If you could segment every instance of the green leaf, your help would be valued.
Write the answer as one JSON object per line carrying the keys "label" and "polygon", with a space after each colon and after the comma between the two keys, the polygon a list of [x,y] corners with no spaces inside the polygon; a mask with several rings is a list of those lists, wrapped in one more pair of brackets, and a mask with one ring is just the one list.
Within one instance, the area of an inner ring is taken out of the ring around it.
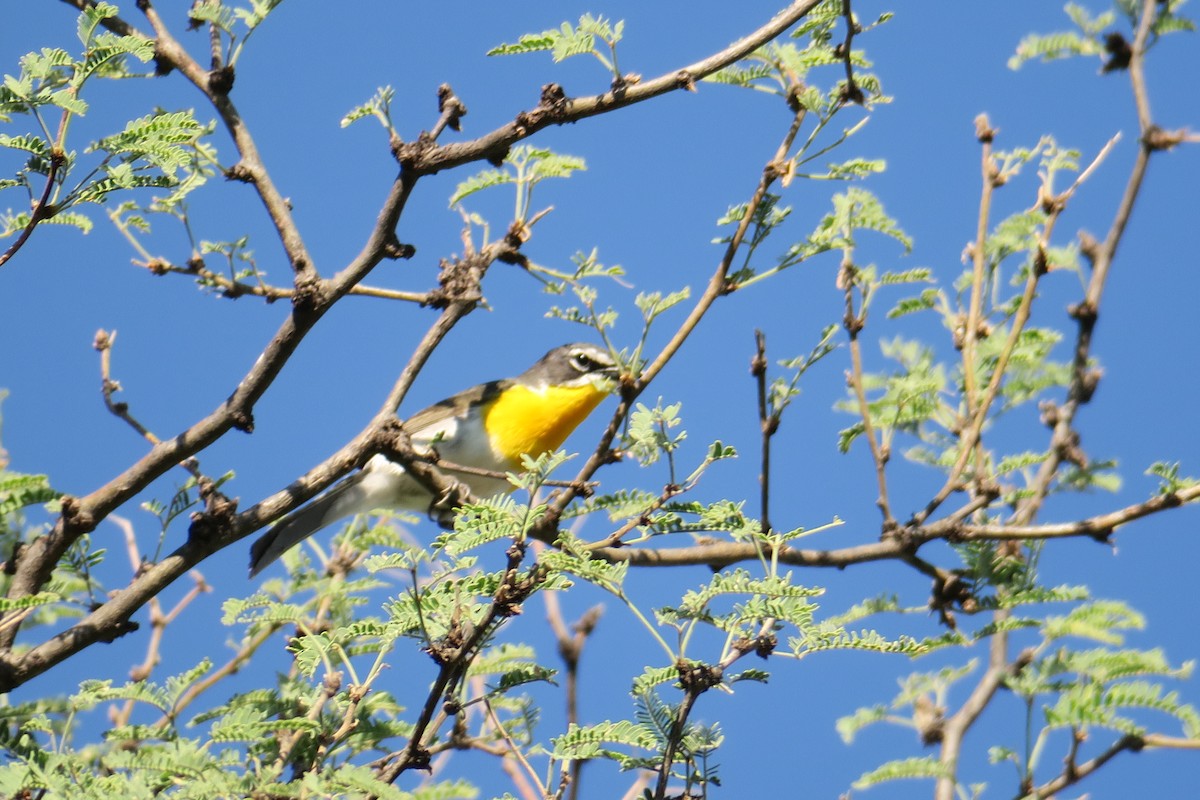
{"label": "green leaf", "polygon": [[932,270],[927,267],[919,267],[899,272],[886,271],[881,275],[879,281],[881,285],[894,285],[914,283],[934,283]]}
{"label": "green leaf", "polygon": [[940,290],[931,288],[924,291],[917,297],[902,298],[887,313],[887,318],[892,319],[918,312],[936,308],[941,294]]}
{"label": "green leaf", "polygon": [[616,722],[606,721],[592,725],[582,726],[572,723],[565,734],[551,740],[552,753],[555,758],[566,760],[575,760],[596,757],[605,753],[607,749],[604,745],[613,744],[645,750],[656,750],[658,743],[657,738],[645,727],[626,720]]}
{"label": "green leaf", "polygon": [[654,688],[665,683],[671,683],[679,680],[679,670],[676,666],[662,667],[645,666],[641,674],[634,679],[631,692],[635,697],[648,693]]}
{"label": "green leaf", "polygon": [[0,613],[6,613],[13,610],[24,610],[63,601],[62,596],[55,592],[43,591],[16,599],[0,598]]}
{"label": "green leaf", "polygon": [[288,649],[293,653],[297,670],[303,675],[310,678],[315,674],[317,668],[326,660],[330,659],[334,649],[334,642],[331,636],[325,632],[319,632],[313,634],[297,637],[290,643]]}
{"label": "green leaf", "polygon": [[634,299],[635,306],[640,310],[645,321],[649,323],[671,308],[686,300],[690,297],[690,287],[685,287],[681,290],[664,295],[660,292],[640,292]]}
{"label": "green leaf", "polygon": [[558,31],[547,31],[540,34],[523,34],[516,43],[499,45],[486,52],[486,56],[509,55],[515,55],[536,52],[548,51],[554,49]]}
{"label": "green leaf", "polygon": [[101,139],[90,147],[88,151],[103,151],[112,156],[121,155],[133,159],[141,159],[169,174],[191,162],[191,151],[188,146],[196,143],[211,128],[196,121],[191,111],[179,112],[163,112],[150,115],[129,122],[121,133]]}
{"label": "green leaf", "polygon": [[1146,470],[1145,474],[1158,477],[1162,480],[1157,491],[1161,495],[1167,495],[1188,489],[1200,484],[1200,480],[1190,476],[1180,476],[1180,462],[1164,462],[1160,461],[1154,463]]}
{"label": "green leaf", "polygon": [[895,760],[886,762],[877,768],[864,774],[854,782],[853,787],[857,789],[865,789],[887,782],[904,779],[935,779],[952,776],[948,768],[940,764],[936,758],[930,756]]}
{"label": "green leaf", "polygon": [[457,206],[463,199],[483,190],[497,186],[516,183],[515,177],[508,171],[493,169],[489,169],[476,174],[459,183],[451,196],[449,204],[452,207]]}
{"label": "green leaf", "polygon": [[63,494],[50,487],[48,476],[15,473],[6,471],[0,471],[0,517],[31,505],[48,502],[60,498]]}
{"label": "green leaf", "polygon": [[997,464],[994,469],[996,475],[1003,475],[1028,468],[1045,462],[1049,456],[1048,452],[1040,452],[1026,451],[1021,453],[1003,457]]}
{"label": "green leaf", "polygon": [[[622,39],[624,24],[622,20],[612,25],[606,18],[585,14],[580,17],[578,27],[565,22],[557,29],[550,29],[537,34],[522,34],[515,43],[501,44],[488,51],[486,55],[515,55],[546,51],[552,52],[554,62],[558,62],[575,55],[592,54],[609,70],[616,74],[615,61],[615,46]],[[598,49],[597,40],[602,41],[611,54],[607,56]]]}
{"label": "green leaf", "polygon": [[1079,56],[1103,55],[1103,45],[1098,40],[1084,36],[1072,31],[1047,34],[1029,34],[1019,43],[1013,56],[1008,59],[1007,66],[1015,71],[1029,61],[1039,59],[1044,62]]}
{"label": "green leaf", "polygon": [[103,20],[117,16],[118,10],[115,6],[105,2],[99,2],[92,6],[85,6],[79,16],[77,26],[77,35],[81,43],[86,47],[90,46],[95,32]]}
{"label": "green leaf", "polygon": [[270,13],[284,1],[282,0],[250,0],[252,6],[248,9],[236,8],[234,14],[246,27],[248,31],[252,31],[264,22]]}
{"label": "green leaf", "polygon": [[888,707],[881,705],[867,707],[860,707],[852,715],[839,718],[836,723],[836,729],[845,744],[850,745],[859,731],[868,726],[886,719],[888,715]]}
{"label": "green leaf", "polygon": [[235,25],[235,18],[234,11],[220,2],[193,3],[188,9],[188,18],[195,23],[200,23],[212,25],[231,36]]}
{"label": "green leaf", "polygon": [[1145,624],[1144,617],[1123,603],[1115,601],[1095,601],[1077,607],[1065,616],[1052,616],[1047,618],[1044,627],[1044,635],[1049,639],[1068,637],[1084,638],[1109,644],[1120,644],[1123,638],[1120,632],[1127,630],[1141,630]]}
{"label": "green leaf", "polygon": [[848,453],[853,441],[865,433],[865,425],[861,422],[856,422],[850,426],[839,431],[837,445],[838,450],[843,454]]}
{"label": "green leaf", "polygon": [[679,417],[680,403],[663,406],[660,398],[653,409],[639,402],[630,417],[627,433],[627,448],[631,455],[644,466],[656,463],[660,456],[669,455],[679,448],[686,437],[686,430],[674,435],[669,432],[680,425],[682,421]]}
{"label": "green leaf", "polygon": [[341,127],[345,128],[354,122],[362,118],[380,115],[387,119],[390,104],[394,97],[394,89],[390,86],[385,86],[377,89],[375,94],[366,102],[347,113],[340,122]]}
{"label": "green leaf", "polygon": [[827,165],[827,172],[822,175],[812,176],[823,179],[838,180],[852,180],[865,178],[872,174],[883,173],[886,169],[886,162],[881,159],[854,158],[838,163],[831,163]]}
{"label": "green leaf", "polygon": [[25,151],[43,158],[50,158],[50,144],[41,137],[31,134],[25,134],[17,136],[11,136],[4,134],[0,134],[0,146]]}

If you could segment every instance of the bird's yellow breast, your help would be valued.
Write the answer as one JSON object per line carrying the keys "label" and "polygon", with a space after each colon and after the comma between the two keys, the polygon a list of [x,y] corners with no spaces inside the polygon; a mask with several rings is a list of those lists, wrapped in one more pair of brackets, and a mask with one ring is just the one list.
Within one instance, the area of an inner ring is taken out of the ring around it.
{"label": "bird's yellow breast", "polygon": [[569,435],[605,397],[606,393],[594,386],[532,388],[517,384],[502,392],[485,414],[485,425],[493,450],[514,468],[519,467],[522,454],[536,456],[558,449]]}

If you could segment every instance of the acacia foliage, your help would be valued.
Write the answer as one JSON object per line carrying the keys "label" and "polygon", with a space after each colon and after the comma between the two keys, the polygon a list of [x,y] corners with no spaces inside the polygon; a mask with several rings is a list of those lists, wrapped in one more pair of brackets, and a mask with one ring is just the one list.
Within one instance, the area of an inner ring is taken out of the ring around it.
{"label": "acacia foliage", "polygon": [[[1028,718],[1025,739],[992,747],[991,760],[1015,766],[1017,793],[1049,792],[1088,777],[1104,754],[1196,742],[1200,717],[1168,686],[1191,668],[1124,642],[1145,620],[1128,606],[1046,578],[1039,569],[1044,540],[1060,535],[1106,539],[1118,526],[1195,500],[1198,485],[1170,460],[1149,467],[1162,487],[1138,506],[1041,526],[1040,510],[1051,497],[1115,488],[1114,463],[1081,450],[1074,418],[1101,380],[1090,345],[1103,281],[1119,240],[1059,239],[1055,228],[1094,160],[1047,137],[1027,147],[993,148],[996,131],[980,119],[985,194],[1022,181],[1038,202],[997,222],[986,211],[961,273],[863,263],[882,241],[907,254],[914,243],[865,181],[886,165],[850,149],[870,110],[890,101],[863,47],[891,15],[850,22],[842,2],[807,3],[785,36],[751,37],[744,56],[671,81],[682,91],[703,80],[771,95],[790,121],[750,198],[731,203],[714,236],[725,252],[713,277],[639,292],[628,310],[606,299],[628,275],[585,245],[567,268],[541,265],[530,252],[546,215],[542,186],[585,170],[586,159],[522,141],[541,128],[655,99],[659,79],[625,71],[617,56],[626,26],[593,14],[492,49],[492,56],[594,56],[604,75],[594,98],[568,98],[548,86],[538,107],[497,132],[503,147],[467,140],[468,158],[444,142],[466,110],[448,86],[439,94],[442,118],[419,138],[394,119],[394,90],[385,87],[342,119],[379,122],[399,165],[394,201],[385,206],[368,254],[314,289],[312,267],[288,208],[246,146],[233,77],[251,33],[268,22],[276,3],[201,3],[191,13],[213,42],[206,70],[171,48],[170,27],[149,13],[138,31],[114,6],[81,4],[78,53],[48,48],[28,54],[0,92],[4,145],[24,160],[0,188],[30,201],[3,219],[11,257],[45,223],[67,223],[88,231],[99,204],[150,272],[188,276],[214,295],[290,300],[295,313],[279,335],[302,337],[332,304],[351,291],[436,307],[447,330],[485,298],[492,264],[516,264],[556,299],[548,315],[584,328],[611,348],[625,375],[610,432],[576,474],[560,453],[529,460],[512,498],[472,498],[456,513],[452,529],[425,548],[411,546],[390,519],[352,521],[331,545],[287,558],[287,574],[223,605],[236,654],[158,676],[151,657],[126,685],[100,680],[6,709],[4,790],[13,795],[474,797],[478,789],[457,775],[421,784],[411,777],[441,753],[469,748],[505,758],[514,791],[573,797],[585,762],[608,761],[641,777],[650,797],[715,795],[725,733],[695,709],[742,682],[765,683],[782,659],[805,660],[836,651],[942,658],[952,665],[907,676],[890,703],[863,706],[837,724],[847,741],[879,722],[911,727],[935,753],[891,758],[858,778],[857,788],[905,778],[930,778],[938,797],[982,791],[959,768],[955,747],[1002,686]],[[157,552],[111,595],[99,582],[111,555],[51,477],[5,471],[0,481],[6,553],[5,678],[10,688],[128,629],[129,615],[103,616],[128,597],[165,628],[155,569],[172,579],[326,485],[380,441],[372,439],[350,459],[312,471],[308,485],[239,511],[226,496],[237,477],[202,472],[199,446],[158,464],[183,462],[188,474],[175,492],[145,504],[159,521]],[[781,284],[799,265],[836,263],[838,303],[806,352],[774,362],[761,338],[753,367],[759,388],[761,496],[710,499],[696,489],[738,451],[721,440],[688,450],[681,403],[641,396],[709,308],[731,295]],[[816,551],[805,540],[841,520],[781,524],[768,512],[787,479],[771,475],[770,444],[811,371],[838,357],[849,378],[838,448],[873,465],[879,490],[880,529],[864,543]],[[541,725],[546,682],[574,682],[573,662],[595,619],[558,638],[565,666],[524,644],[527,603],[590,585],[647,644],[642,671],[628,677],[630,700],[611,704],[614,719]],[[361,283],[382,259],[407,255],[394,230],[414,182],[449,165],[463,168],[448,202],[463,221],[462,255],[445,257],[436,290],[398,292]],[[1019,45],[1014,67],[1034,58],[1101,55],[1104,72],[1137,71],[1160,36],[1190,29],[1177,3],[1121,3],[1107,16],[1068,7],[1074,33],[1032,36]],[[153,112],[82,148],[67,136],[95,80],[148,74],[182,72],[215,112]],[[283,245],[294,280],[270,279],[246,240],[193,240],[188,200],[220,172],[258,191]],[[890,593],[870,594],[847,608],[825,608],[811,565],[854,566],[884,559],[933,579],[929,601],[907,606]],[[1073,313],[1076,331],[1034,315],[1044,278],[1077,274],[1086,294]],[[227,676],[261,660],[265,644],[288,641],[287,668],[248,691],[220,693]],[[711,563],[712,577],[668,573],[675,598],[649,604],[630,583],[632,571]],[[887,477],[902,468],[893,453],[938,475],[943,487],[918,500],[888,491]],[[397,687],[380,679],[400,649],[416,647],[432,659],[422,680]],[[1051,429],[1036,450],[990,433],[1003,417],[1035,418]],[[647,468],[630,486],[611,487],[604,477],[611,450]],[[192,252],[160,257],[154,231],[171,224],[187,229]],[[1189,139],[1143,122],[1141,158]],[[946,335],[878,328],[879,320],[936,319]],[[251,427],[252,395],[234,405],[219,434]],[[818,211],[789,201],[798,186],[830,186]],[[105,395],[115,415],[153,437],[114,396],[120,388],[105,371]],[[29,525],[18,512],[45,502],[56,519],[51,532]],[[866,369],[861,350],[868,335],[878,337],[887,368]],[[108,707],[113,725],[93,742],[81,721]],[[511,198],[512,216],[491,217],[480,210],[495,195]],[[233,136],[237,167],[213,140],[218,123]],[[445,332],[434,328],[412,363],[418,367]],[[109,514],[132,496],[83,504]],[[931,631],[921,618],[932,609],[942,626]]]}

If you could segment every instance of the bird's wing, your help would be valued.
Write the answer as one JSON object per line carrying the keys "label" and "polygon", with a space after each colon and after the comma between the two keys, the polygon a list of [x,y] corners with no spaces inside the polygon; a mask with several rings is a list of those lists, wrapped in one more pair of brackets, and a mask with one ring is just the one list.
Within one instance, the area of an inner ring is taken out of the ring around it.
{"label": "bird's wing", "polygon": [[515,382],[510,379],[504,379],[481,384],[438,402],[418,412],[404,420],[403,426],[415,445],[436,447],[438,441],[452,439],[458,428],[458,424],[466,415],[467,409],[489,402]]}
{"label": "bird's wing", "polygon": [[[386,506],[408,507],[410,483],[419,496],[425,491],[411,482],[402,467],[381,456],[375,456],[362,470],[346,477],[323,495],[279,521],[251,546],[251,578],[289,549],[318,530],[344,517]],[[436,449],[443,440],[449,450],[459,454],[464,443],[454,441],[469,408],[487,403],[515,383],[511,380],[498,380],[479,385],[425,408],[404,421],[404,427],[418,449]],[[474,446],[487,447],[487,443],[465,443],[469,448]]]}

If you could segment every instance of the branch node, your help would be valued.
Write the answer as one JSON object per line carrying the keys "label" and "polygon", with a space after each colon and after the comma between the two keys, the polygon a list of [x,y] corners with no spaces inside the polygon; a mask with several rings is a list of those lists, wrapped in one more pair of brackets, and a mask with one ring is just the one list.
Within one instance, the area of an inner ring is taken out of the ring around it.
{"label": "branch node", "polygon": [[627,73],[627,74],[615,76],[610,84],[610,89],[614,97],[618,99],[624,99],[627,89],[631,86],[639,84],[642,79],[642,75],[635,73]]}
{"label": "branch node", "polygon": [[[564,113],[569,107],[570,101],[562,86],[556,83],[547,83],[542,88],[537,108],[556,114]],[[518,124],[520,124],[521,117],[526,115],[518,115]]]}
{"label": "branch node", "polygon": [[106,627],[97,637],[96,641],[104,643],[110,643],[130,633],[136,632],[140,627],[139,623],[127,619],[115,622],[111,627]]}
{"label": "branch node", "polygon": [[989,119],[986,114],[980,114],[974,119],[975,129],[975,134],[979,143],[988,144],[992,143],[997,132],[997,129],[991,127]]}
{"label": "branch node", "polygon": [[168,75],[175,67],[174,63],[161,51],[160,47],[156,44],[153,57],[154,69],[153,74],[157,77],[162,77]]}
{"label": "branch node", "polygon": [[93,514],[82,510],[79,499],[73,496],[65,495],[60,499],[62,520],[65,528],[76,531],[85,532],[93,530],[96,526],[97,522]]}
{"label": "branch node", "polygon": [[223,172],[227,180],[238,181],[251,184],[255,183],[256,179],[251,169],[242,162],[239,162]]}
{"label": "branch node", "polygon": [[842,86],[839,96],[840,102],[844,104],[851,103],[858,105],[864,105],[865,101],[865,95],[859,86],[855,83],[847,83]]}
{"label": "branch node", "polygon": [[1121,33],[1114,31],[1105,36],[1105,50],[1109,55],[1109,59],[1102,65],[1101,73],[1106,74],[1111,72],[1124,70],[1128,68],[1133,55],[1132,47]]}
{"label": "branch node", "polygon": [[764,660],[768,659],[778,645],[778,637],[772,633],[768,633],[753,637],[743,637],[734,642],[732,648],[741,653],[747,653],[752,652]]}
{"label": "branch node", "polygon": [[438,88],[437,92],[439,113],[445,117],[445,126],[455,131],[461,131],[461,118],[467,114],[467,107],[454,93],[449,84],[443,83]]}
{"label": "branch node", "polygon": [[207,83],[209,91],[214,95],[221,97],[225,97],[231,92],[235,82],[235,71],[233,65],[227,65],[218,69],[212,70],[208,75]]}
{"label": "branch node", "polygon": [[221,492],[215,482],[210,478],[203,476],[198,481],[199,496],[205,503],[205,509],[192,515],[188,533],[189,539],[206,540],[233,529],[239,502],[237,498],[230,499]]}
{"label": "branch node", "polygon": [[913,708],[913,723],[919,735],[921,743],[925,746],[931,746],[942,742],[944,738],[945,718],[945,708],[939,705],[929,696],[921,695],[916,698]]}
{"label": "branch node", "polygon": [[1080,230],[1078,233],[1079,244],[1081,253],[1087,258],[1093,269],[1100,253],[1100,244],[1096,238],[1086,230]]}
{"label": "branch node", "polygon": [[1097,368],[1093,368],[1084,372],[1079,382],[1079,391],[1078,395],[1081,403],[1085,403],[1089,402],[1094,394],[1103,375],[1103,370]]}
{"label": "branch node", "polygon": [[719,684],[723,673],[719,667],[696,663],[691,663],[685,660],[676,661],[675,666],[680,677],[681,686],[685,692],[698,695]]}
{"label": "branch node", "polygon": [[1082,324],[1094,325],[1098,317],[1098,311],[1095,304],[1086,299],[1079,303],[1068,307],[1068,314],[1077,320]]}
{"label": "branch node", "polygon": [[1167,131],[1156,125],[1151,125],[1146,131],[1142,138],[1143,145],[1151,151],[1158,151],[1169,150],[1182,143],[1188,139],[1188,132],[1184,129],[1178,129],[1174,131]]}
{"label": "branch node", "polygon": [[489,152],[484,157],[488,164],[494,167],[498,168],[502,167],[509,153],[509,147],[506,145]]}
{"label": "branch node", "polygon": [[1063,460],[1076,466],[1082,469],[1087,469],[1089,465],[1089,460],[1082,448],[1080,442],[1080,437],[1077,431],[1072,430],[1067,433],[1064,441],[1060,442],[1057,448]]}
{"label": "branch node", "polygon": [[461,303],[473,305],[481,299],[480,283],[487,261],[479,253],[456,261],[440,260],[439,288],[430,292],[428,304],[434,308],[444,308],[453,303]]}
{"label": "branch node", "polygon": [[407,143],[392,141],[391,146],[393,154],[397,161],[402,167],[410,169],[417,169],[417,165],[427,153],[437,150],[436,143],[427,132],[422,132],[415,141]]}
{"label": "branch node", "polygon": [[233,428],[247,434],[254,432],[254,420],[252,412],[243,408],[237,408],[230,411],[231,424]]}
{"label": "branch node", "polygon": [[1049,264],[1045,248],[1039,245],[1035,253],[1034,260],[1034,272],[1038,277],[1045,276],[1049,271]]}
{"label": "branch node", "polygon": [[324,290],[320,279],[310,270],[302,270],[302,264],[298,262],[295,266],[297,270],[297,275],[295,281],[295,290],[292,295],[292,304],[294,313],[304,314],[313,312],[323,301]]}
{"label": "branch node", "polygon": [[400,242],[394,232],[389,232],[382,248],[382,253],[383,257],[390,260],[411,259],[416,253],[416,249],[414,245]]}
{"label": "branch node", "polygon": [[1050,400],[1039,402],[1040,421],[1048,428],[1055,428],[1060,418],[1060,411],[1058,405]]}

